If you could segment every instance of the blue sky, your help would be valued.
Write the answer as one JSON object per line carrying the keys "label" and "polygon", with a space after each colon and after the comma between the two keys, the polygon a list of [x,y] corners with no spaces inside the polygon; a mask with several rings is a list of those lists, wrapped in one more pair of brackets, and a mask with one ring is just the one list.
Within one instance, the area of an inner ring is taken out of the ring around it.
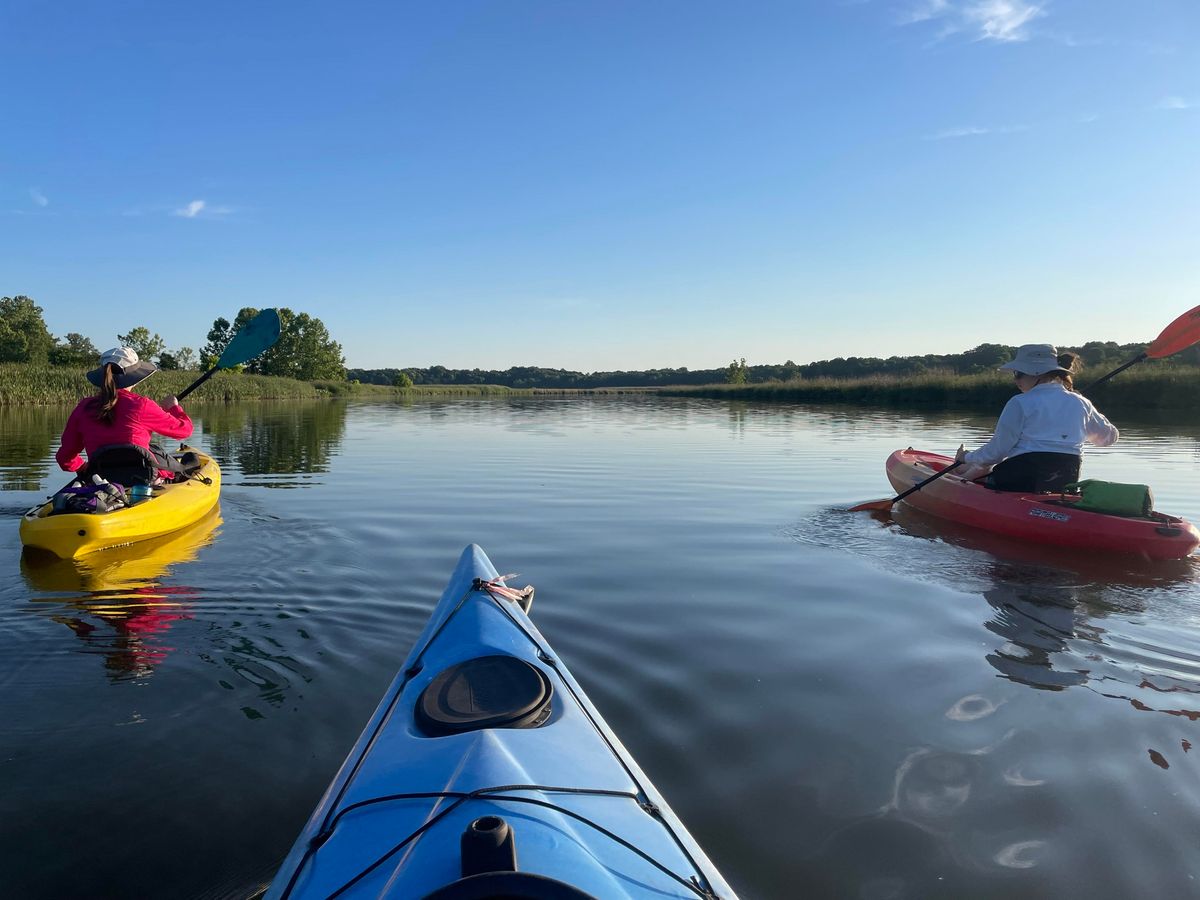
{"label": "blue sky", "polygon": [[34,296],[54,333],[82,332],[102,348],[135,324],[159,332],[171,347],[200,345],[213,319],[247,306],[287,306],[319,316],[343,345],[349,366],[558,367],[584,370],[806,361],[837,356],[954,352],[985,342],[1147,340],[1200,298],[1200,5],[1193,0],[868,0],[725,3],[664,0],[586,2],[56,3],[7,0],[0,8],[0,45],[7,72],[0,96],[0,294]]}

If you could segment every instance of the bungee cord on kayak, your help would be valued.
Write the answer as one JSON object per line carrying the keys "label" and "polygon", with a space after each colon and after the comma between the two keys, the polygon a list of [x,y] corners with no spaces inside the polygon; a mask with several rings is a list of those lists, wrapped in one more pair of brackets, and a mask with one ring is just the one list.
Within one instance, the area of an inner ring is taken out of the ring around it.
{"label": "bungee cord on kayak", "polygon": [[658,809],[632,793],[602,790],[534,785],[509,785],[475,790],[468,793],[450,792],[423,793],[382,797],[358,803],[346,808],[342,813],[374,803],[410,799],[455,799],[454,803],[440,811],[349,881],[329,895],[330,899],[340,896],[410,843],[466,802],[484,797],[492,801],[529,804],[545,808],[572,818],[591,828],[635,854],[667,876],[706,900],[720,900],[720,896],[703,883],[703,876],[697,872],[689,878],[679,875],[628,841],[594,821],[566,807],[535,798],[507,796],[506,792],[519,790],[580,795],[619,797],[633,801],[646,812],[657,818]]}

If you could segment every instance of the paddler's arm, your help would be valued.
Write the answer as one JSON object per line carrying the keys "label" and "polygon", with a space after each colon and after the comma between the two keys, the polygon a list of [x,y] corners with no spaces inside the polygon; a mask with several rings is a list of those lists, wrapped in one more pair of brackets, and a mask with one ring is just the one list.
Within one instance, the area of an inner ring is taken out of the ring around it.
{"label": "paddler's arm", "polygon": [[1119,431],[1105,416],[1089,404],[1088,416],[1085,420],[1085,434],[1088,440],[1093,444],[1100,447],[1110,446],[1119,439]]}
{"label": "paddler's arm", "polygon": [[1020,404],[1013,398],[1008,401],[998,420],[994,435],[986,444],[976,450],[962,453],[962,458],[967,464],[981,466],[994,466],[1010,456],[1015,448],[1022,431],[1024,415]]}
{"label": "paddler's arm", "polygon": [[193,423],[175,397],[172,395],[164,398],[161,405],[146,397],[140,412],[140,418],[143,425],[149,430],[171,439],[184,439],[190,436],[193,430]]}

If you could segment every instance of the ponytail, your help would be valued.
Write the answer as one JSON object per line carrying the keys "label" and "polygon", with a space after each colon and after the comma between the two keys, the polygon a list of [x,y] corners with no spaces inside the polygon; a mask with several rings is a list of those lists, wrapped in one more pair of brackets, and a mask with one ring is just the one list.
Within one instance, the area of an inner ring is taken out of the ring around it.
{"label": "ponytail", "polygon": [[97,394],[93,399],[93,406],[97,420],[105,424],[111,424],[119,396],[114,374],[115,365],[110,363],[105,365],[102,384]]}
{"label": "ponytail", "polygon": [[1057,364],[1065,371],[1056,371],[1048,373],[1045,377],[1051,377],[1060,380],[1068,390],[1074,391],[1073,374],[1080,369],[1080,359],[1077,354],[1067,351],[1057,356]]}

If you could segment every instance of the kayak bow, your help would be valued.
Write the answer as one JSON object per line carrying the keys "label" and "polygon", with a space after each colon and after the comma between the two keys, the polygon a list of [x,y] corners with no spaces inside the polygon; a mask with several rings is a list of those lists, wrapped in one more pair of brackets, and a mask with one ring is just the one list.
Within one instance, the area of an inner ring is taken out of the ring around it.
{"label": "kayak bow", "polygon": [[267,898],[385,897],[442,900],[491,897],[532,898],[731,898],[735,895],[626,750],[527,616],[533,592],[505,586],[482,550],[473,544],[464,551],[452,579],[410,654],[275,877]]}

